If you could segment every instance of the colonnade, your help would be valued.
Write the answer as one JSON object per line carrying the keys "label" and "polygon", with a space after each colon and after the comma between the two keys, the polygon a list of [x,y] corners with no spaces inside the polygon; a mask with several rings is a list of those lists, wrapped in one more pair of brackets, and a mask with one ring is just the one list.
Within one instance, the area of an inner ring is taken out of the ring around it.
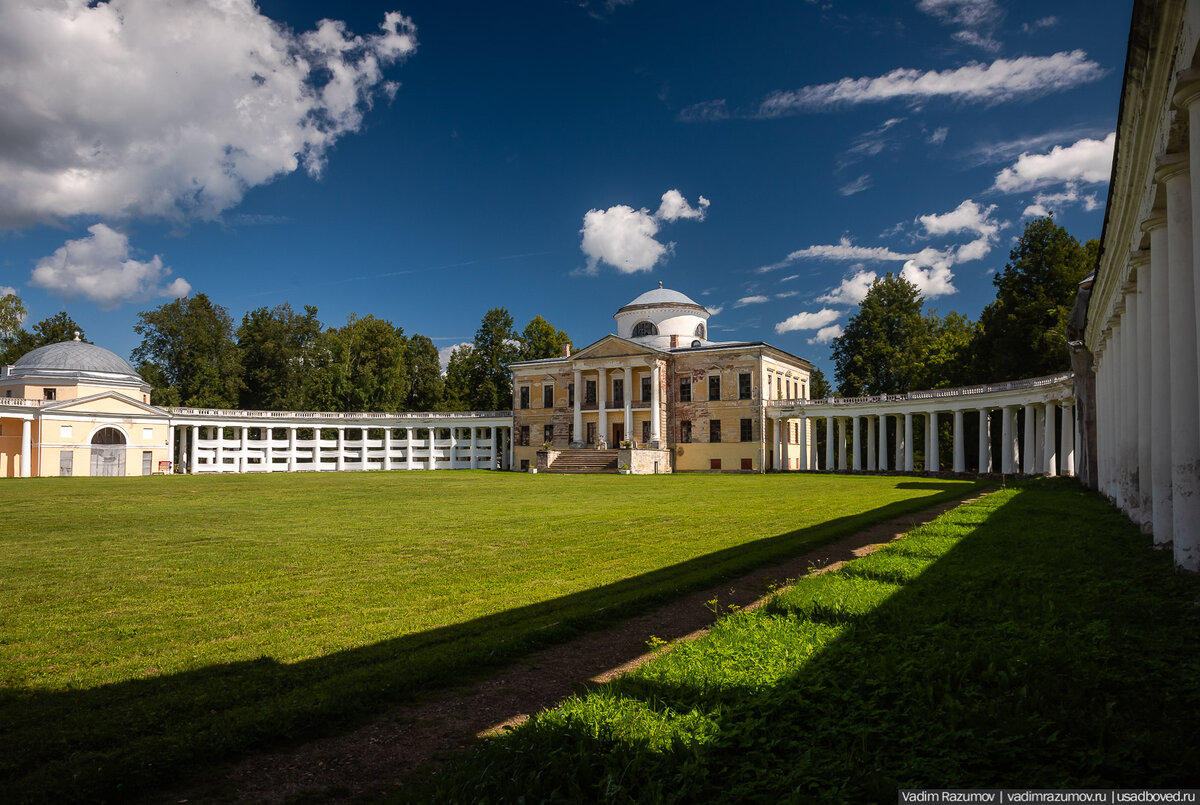
{"label": "colonnade", "polygon": [[[999,384],[874,397],[784,401],[768,404],[768,415],[775,423],[774,469],[797,467],[808,470],[936,472],[943,471],[987,473],[993,472],[1054,475],[1075,475],[1077,429],[1071,373]],[[940,429],[942,421],[950,422],[951,450],[945,461],[941,453]],[[977,420],[975,445],[967,450],[967,418]],[[787,434],[792,422],[799,420],[800,444],[790,444]],[[824,456],[818,454],[815,439],[819,427],[825,434]],[[793,465],[791,451],[800,453]],[[921,445],[913,438],[919,430]]]}
{"label": "colonnade", "polygon": [[1094,372],[1095,477],[1088,479],[1163,548],[1171,547],[1177,567],[1200,572],[1200,329],[1197,319],[1200,302],[1200,80],[1196,44],[1200,33],[1200,2],[1164,4],[1136,3],[1111,185],[1098,268],[1082,285],[1080,310],[1086,314],[1069,335],[1077,362]]}
{"label": "colonnade", "polygon": [[[497,413],[429,416],[411,419],[403,415],[378,415],[382,420],[361,422],[314,421],[311,414],[289,422],[286,412],[270,412],[271,421],[261,421],[267,412],[208,412],[204,417],[188,416],[188,409],[172,409],[171,449],[178,466],[190,473],[222,473],[444,469],[507,469],[511,468],[512,420]],[[336,414],[321,417],[326,420],[336,418]]]}

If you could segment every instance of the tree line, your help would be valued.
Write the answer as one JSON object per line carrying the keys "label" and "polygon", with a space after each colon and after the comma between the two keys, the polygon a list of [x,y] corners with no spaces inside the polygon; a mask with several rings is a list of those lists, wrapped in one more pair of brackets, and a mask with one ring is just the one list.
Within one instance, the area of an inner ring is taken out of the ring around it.
{"label": "tree line", "polygon": [[953,311],[944,317],[924,309],[924,300],[914,284],[890,273],[876,280],[839,337],[833,340],[836,392],[843,396],[876,395],[1043,376],[1071,369],[1065,330],[1079,284],[1096,265],[1099,249],[1098,239],[1082,244],[1049,217],[1029,220],[1004,269],[993,277],[997,297],[983,309],[978,322]]}
{"label": "tree line", "polygon": [[[505,367],[509,362],[558,356],[571,341],[567,333],[537,315],[518,333],[506,308],[493,308],[484,315],[472,342],[456,347],[443,376],[437,347],[428,336],[406,333],[387,319],[351,314],[342,327],[327,327],[319,320],[317,308],[308,304],[298,313],[287,303],[246,312],[237,328],[228,311],[203,293],[171,301],[139,315],[134,330],[141,338],[130,359],[152,390],[152,399],[157,405],[272,410],[308,410],[382,412],[469,410],[505,410],[511,406],[511,381]],[[77,331],[86,342],[82,328],[64,311],[27,329],[18,326],[25,312],[18,298],[9,295],[0,307],[0,362],[9,363],[37,347],[74,338]]]}

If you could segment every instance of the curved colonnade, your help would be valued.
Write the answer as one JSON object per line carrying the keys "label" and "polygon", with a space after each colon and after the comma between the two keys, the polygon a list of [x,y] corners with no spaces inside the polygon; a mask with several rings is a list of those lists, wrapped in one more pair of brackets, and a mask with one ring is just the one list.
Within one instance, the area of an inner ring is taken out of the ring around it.
{"label": "curved colonnade", "polygon": [[218,473],[433,469],[507,469],[511,468],[512,420],[510,412],[380,413],[280,412],[185,408],[170,408],[170,451],[178,467],[189,473]]}
{"label": "curved colonnade", "polygon": [[[768,401],[767,416],[775,422],[774,469],[930,472],[996,472],[1074,476],[1077,435],[1073,374],[1063,374],[1004,383],[867,397]],[[943,414],[950,423],[952,448],[949,463],[942,460],[939,437]],[[826,434],[823,455],[817,454],[816,439],[819,428]],[[968,440],[968,418],[973,418],[978,426],[973,438]],[[795,427],[802,438],[790,445],[788,435]]]}

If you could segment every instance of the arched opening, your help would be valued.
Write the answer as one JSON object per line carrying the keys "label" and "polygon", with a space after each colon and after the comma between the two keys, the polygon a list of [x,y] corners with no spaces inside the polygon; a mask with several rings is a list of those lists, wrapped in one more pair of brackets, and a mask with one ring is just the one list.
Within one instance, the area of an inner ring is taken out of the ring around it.
{"label": "arched opening", "polygon": [[705,339],[705,323],[699,323],[695,329],[695,336],[700,339]]}
{"label": "arched opening", "polygon": [[125,466],[126,440],[124,435],[119,429],[111,427],[103,427],[93,435],[91,442],[91,476],[125,476]]}
{"label": "arched opening", "polygon": [[636,338],[658,335],[658,331],[656,325],[652,322],[644,320],[639,322],[633,327],[632,336]]}

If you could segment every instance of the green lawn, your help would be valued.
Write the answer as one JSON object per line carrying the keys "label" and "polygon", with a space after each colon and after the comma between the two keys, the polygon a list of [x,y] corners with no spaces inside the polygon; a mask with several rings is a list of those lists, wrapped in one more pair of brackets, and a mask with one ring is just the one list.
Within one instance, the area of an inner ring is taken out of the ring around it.
{"label": "green lawn", "polygon": [[1200,751],[1200,578],[1173,573],[1170,551],[1152,551],[1148,538],[1098,497],[1062,480],[1031,482],[954,510],[889,547],[828,574],[802,580],[758,611],[730,615],[702,640],[676,647],[629,675],[534,718],[508,735],[492,740],[411,797],[420,802],[580,801],[593,802],[896,802],[898,788],[1090,788],[1195,787]]}
{"label": "green lawn", "polygon": [[177,776],[181,769],[277,741],[319,734],[431,686],[463,678],[536,647],[674,595],[974,488],[965,482],[903,478],[808,476],[557,476],[458,471],[109,479],[33,479],[0,482],[0,801],[118,798]]}

